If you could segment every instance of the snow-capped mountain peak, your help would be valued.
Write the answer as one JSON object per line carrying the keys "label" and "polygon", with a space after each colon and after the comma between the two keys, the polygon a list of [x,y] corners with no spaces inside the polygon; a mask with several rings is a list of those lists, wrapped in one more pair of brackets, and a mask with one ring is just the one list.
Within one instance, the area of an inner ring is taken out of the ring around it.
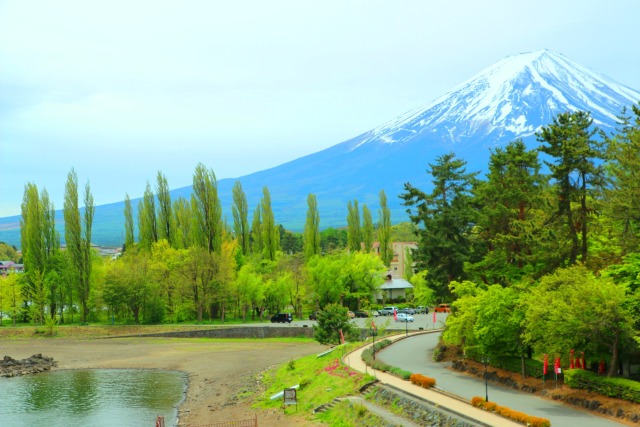
{"label": "snow-capped mountain peak", "polygon": [[418,141],[428,138],[433,143],[444,145],[453,145],[470,138],[483,145],[493,145],[509,140],[531,136],[543,126],[549,124],[554,116],[561,112],[581,110],[591,112],[595,125],[609,127],[622,108],[640,101],[640,93],[592,71],[570,60],[559,53],[544,49],[539,51],[512,55],[501,60],[445,94],[428,105],[408,112],[370,131],[353,141],[352,149],[373,142],[385,144]]}

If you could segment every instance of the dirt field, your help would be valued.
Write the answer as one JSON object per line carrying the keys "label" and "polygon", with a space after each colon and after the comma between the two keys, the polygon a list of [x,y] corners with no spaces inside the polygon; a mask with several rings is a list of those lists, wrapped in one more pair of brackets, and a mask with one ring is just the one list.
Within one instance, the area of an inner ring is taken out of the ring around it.
{"label": "dirt field", "polygon": [[21,359],[40,353],[44,356],[53,357],[58,363],[57,369],[98,368],[142,368],[174,370],[186,373],[190,379],[186,398],[179,410],[179,426],[203,426],[217,422],[250,419],[257,415],[260,426],[312,426],[318,424],[305,420],[304,415],[283,415],[282,411],[260,411],[250,407],[252,397],[242,398],[249,391],[258,390],[260,386],[255,379],[257,374],[269,367],[306,355],[321,352],[326,348],[316,343],[281,343],[257,340],[246,341],[232,340],[225,341],[221,340],[212,341],[195,339],[141,338],[75,339],[66,338],[0,339],[0,357],[9,356],[15,359]]}

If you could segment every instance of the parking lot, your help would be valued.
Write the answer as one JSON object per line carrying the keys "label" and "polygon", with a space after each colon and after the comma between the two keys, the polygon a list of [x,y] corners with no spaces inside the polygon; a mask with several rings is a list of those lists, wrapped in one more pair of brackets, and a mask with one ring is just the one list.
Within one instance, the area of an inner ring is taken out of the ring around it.
{"label": "parking lot", "polygon": [[[381,316],[365,318],[355,318],[351,320],[357,327],[367,329],[372,328],[372,321],[378,329],[405,331],[405,329],[410,331],[423,329],[424,330],[440,329],[444,327],[448,313],[435,313],[435,327],[434,324],[434,314],[431,312],[427,314],[418,314],[412,315],[415,321],[404,324],[404,322],[395,322],[393,315],[387,316]],[[290,325],[303,327],[305,324],[308,328],[317,323],[316,321],[304,320],[298,320],[295,317]]]}

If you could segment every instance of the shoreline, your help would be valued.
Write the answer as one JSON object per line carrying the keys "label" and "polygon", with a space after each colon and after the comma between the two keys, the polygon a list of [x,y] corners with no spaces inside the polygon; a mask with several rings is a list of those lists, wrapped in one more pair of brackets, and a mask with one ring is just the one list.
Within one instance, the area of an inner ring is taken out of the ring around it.
{"label": "shoreline", "polygon": [[[259,385],[255,379],[256,375],[272,366],[287,362],[292,359],[322,351],[326,347],[314,342],[304,343],[251,340],[244,342],[234,340],[230,342],[222,339],[162,338],[134,338],[90,339],[56,338],[16,339],[2,339],[2,357],[9,356],[15,359],[25,359],[39,353],[56,361],[58,366],[51,370],[74,369],[147,369],[176,371],[185,376],[186,382],[182,400],[177,409],[178,426],[203,425],[225,421],[234,421],[254,418],[258,412],[261,426],[281,425],[285,416],[279,411],[261,412],[252,408],[249,399],[242,396],[259,394]],[[299,416],[294,420],[287,414],[287,425],[316,425]]]}

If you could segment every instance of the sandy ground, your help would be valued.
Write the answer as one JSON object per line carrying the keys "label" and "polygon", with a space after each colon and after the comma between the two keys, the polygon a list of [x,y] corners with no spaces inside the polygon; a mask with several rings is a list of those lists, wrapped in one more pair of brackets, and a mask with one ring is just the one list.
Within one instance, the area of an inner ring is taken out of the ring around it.
{"label": "sandy ground", "polygon": [[283,343],[255,340],[215,340],[152,338],[112,338],[106,339],[22,339],[0,340],[0,357],[9,356],[15,359],[22,359],[38,353],[53,358],[58,362],[58,369],[97,368],[143,368],[173,370],[187,373],[189,382],[186,398],[179,409],[179,426],[204,426],[218,422],[251,419],[257,415],[259,426],[313,426],[319,424],[305,419],[305,414],[284,414],[281,410],[263,411],[250,407],[257,394],[246,395],[250,392],[263,392],[256,378],[259,373],[271,366],[287,362],[298,357],[323,351],[325,347],[315,343]]}

